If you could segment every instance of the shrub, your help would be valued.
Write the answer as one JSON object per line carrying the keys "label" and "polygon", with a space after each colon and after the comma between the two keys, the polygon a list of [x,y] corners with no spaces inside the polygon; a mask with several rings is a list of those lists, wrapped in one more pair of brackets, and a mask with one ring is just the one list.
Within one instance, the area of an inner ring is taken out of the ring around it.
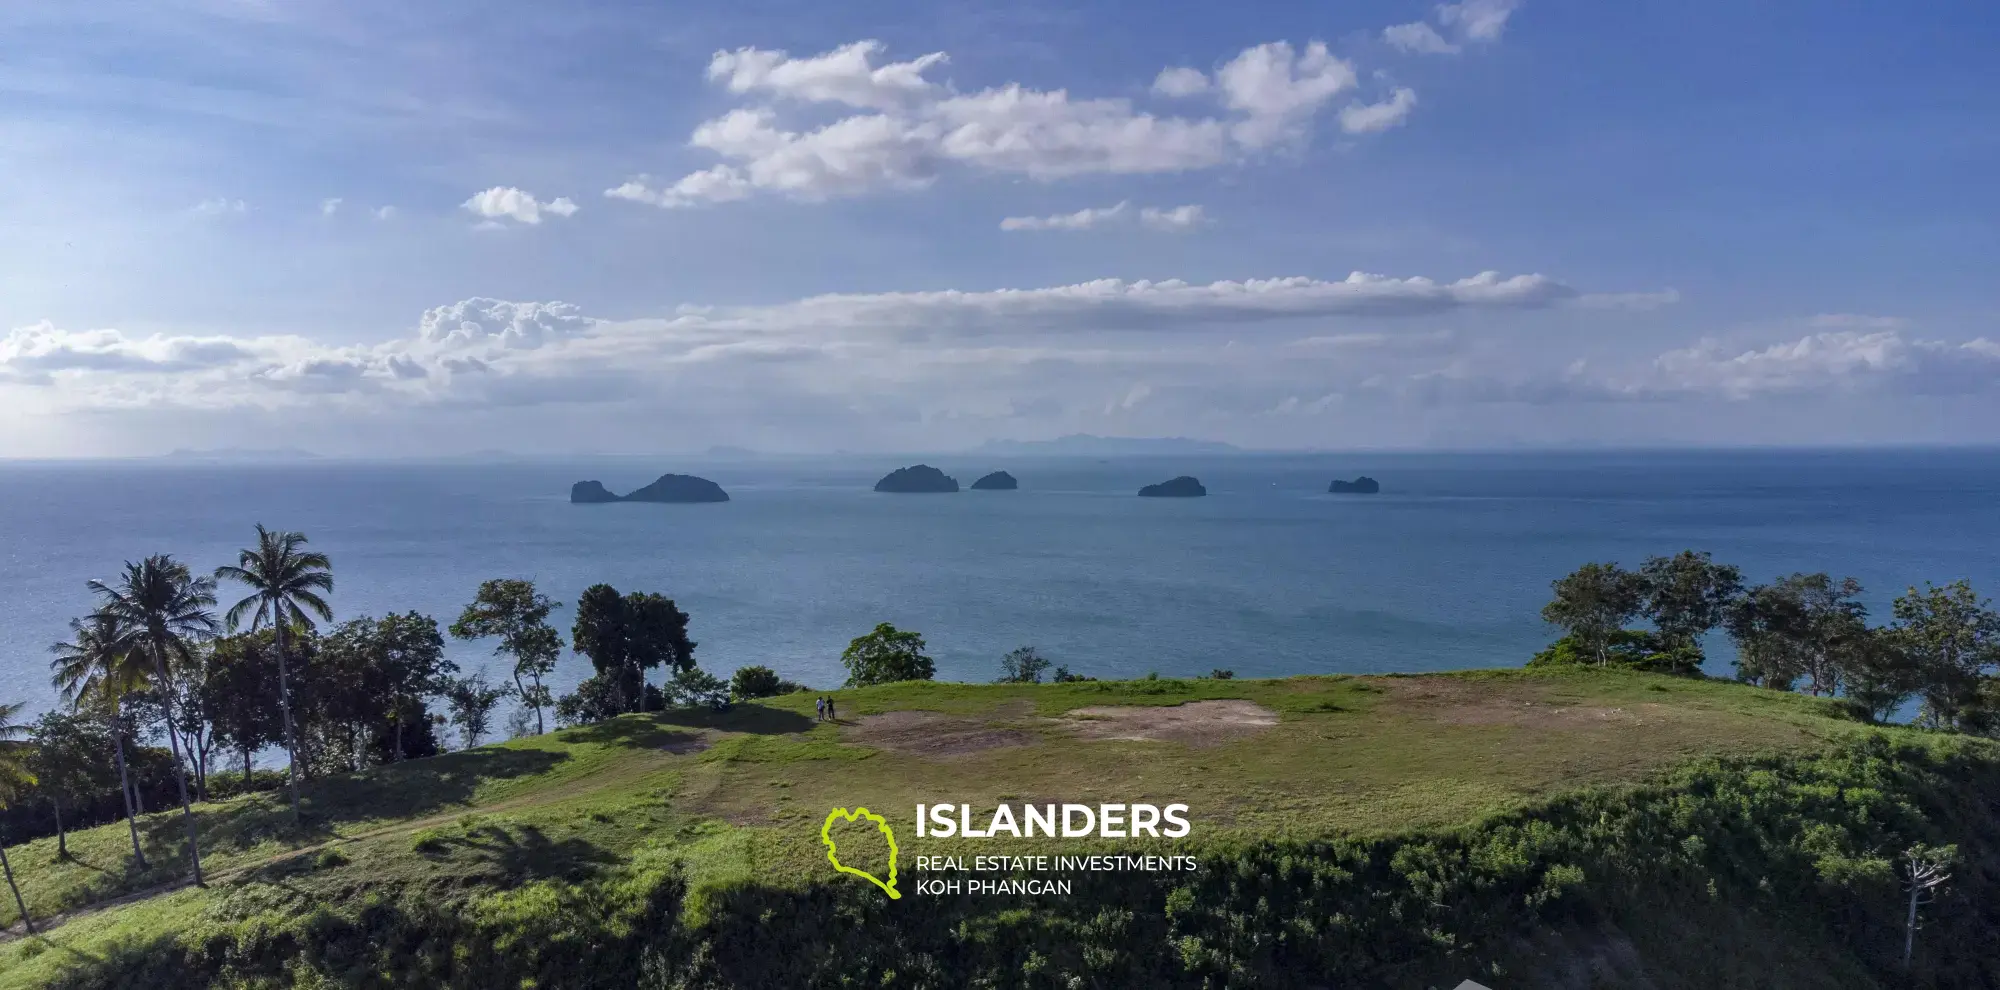
{"label": "shrub", "polygon": [[732,696],[741,701],[775,696],[782,693],[783,682],[775,671],[765,665],[739,667],[732,676],[730,688]]}

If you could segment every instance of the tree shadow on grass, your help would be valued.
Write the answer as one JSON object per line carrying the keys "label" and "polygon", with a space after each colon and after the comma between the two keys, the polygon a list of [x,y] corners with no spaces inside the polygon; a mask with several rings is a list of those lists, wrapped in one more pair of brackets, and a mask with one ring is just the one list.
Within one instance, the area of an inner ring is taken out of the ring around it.
{"label": "tree shadow on grass", "polygon": [[[487,747],[387,765],[359,773],[338,775],[310,783],[302,796],[302,812],[309,828],[328,828],[345,822],[416,817],[470,802],[482,783],[544,774],[569,758],[567,754],[537,749]],[[274,802],[274,810],[289,815],[281,795]]]}
{"label": "tree shadow on grass", "polygon": [[657,715],[629,715],[564,731],[562,738],[564,742],[609,744],[638,749],[659,749],[673,751],[689,751],[700,747],[703,738],[697,733],[668,728],[660,723]]}
{"label": "tree shadow on grass", "polygon": [[440,837],[427,855],[456,857],[467,856],[510,878],[523,881],[558,877],[573,881],[581,880],[619,861],[618,857],[594,844],[578,838],[555,840],[549,838],[540,827],[531,825],[508,827],[495,824],[473,826],[458,835]]}
{"label": "tree shadow on grass", "polygon": [[666,724],[723,731],[767,735],[798,733],[810,730],[815,724],[813,719],[803,714],[752,703],[733,704],[727,711],[718,711],[708,708],[681,708],[655,714],[654,718]]}

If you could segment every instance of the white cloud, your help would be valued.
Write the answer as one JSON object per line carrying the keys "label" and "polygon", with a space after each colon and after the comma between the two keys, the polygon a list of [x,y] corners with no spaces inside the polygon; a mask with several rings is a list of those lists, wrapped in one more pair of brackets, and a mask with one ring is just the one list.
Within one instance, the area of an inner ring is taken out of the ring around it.
{"label": "white cloud", "polygon": [[322,200],[320,207],[321,216],[332,216],[338,211],[344,200],[336,197]]}
{"label": "white cloud", "polygon": [[218,216],[241,215],[247,212],[247,203],[241,199],[213,198],[201,202],[192,208],[192,212],[201,216]]}
{"label": "white cloud", "polygon": [[490,342],[507,349],[534,349],[544,344],[585,335],[599,322],[583,316],[577,306],[559,302],[512,302],[481,297],[427,310],[419,322],[418,339],[426,343],[448,348],[460,348],[470,344]]}
{"label": "white cloud", "polygon": [[1152,207],[1141,209],[1140,216],[1141,223],[1156,230],[1171,231],[1187,230],[1200,225],[1205,219],[1203,207],[1195,204],[1187,204],[1167,209]]}
{"label": "white cloud", "polygon": [[1125,215],[1130,203],[1122,201],[1110,207],[1086,208],[1072,213],[1040,217],[1007,217],[1000,222],[1000,229],[1008,231],[1085,230],[1100,226]]}
{"label": "white cloud", "polygon": [[[883,45],[866,40],[806,58],[752,47],[715,54],[708,76],[734,94],[770,98],[778,103],[735,108],[696,127],[689,144],[718,156],[719,163],[669,181],[636,176],[604,192],[609,197],[673,208],[738,200],[763,192],[809,202],[879,190],[923,188],[952,167],[1050,180],[1082,175],[1168,173],[1216,167],[1308,135],[1313,118],[1357,83],[1354,67],[1315,41],[1300,51],[1283,41],[1246,48],[1209,77],[1195,69],[1165,69],[1154,81],[1155,92],[1187,97],[1211,91],[1226,113],[1202,116],[1160,115],[1136,109],[1128,99],[1077,97],[1064,90],[1037,90],[1015,82],[963,94],[927,78],[926,73],[945,62],[944,52],[882,65]],[[789,125],[777,104],[785,102],[833,104],[860,111],[836,119]]]}
{"label": "white cloud", "polygon": [[1339,119],[1343,130],[1350,134],[1376,133],[1400,125],[1415,107],[1418,102],[1414,90],[1406,87],[1398,87],[1387,101],[1371,104],[1352,103],[1340,110]]}
{"label": "white cloud", "polygon": [[1210,87],[1210,80],[1203,71],[1187,67],[1170,67],[1161,70],[1151,88],[1155,94],[1172,98],[1184,98],[1207,92]]}
{"label": "white cloud", "polygon": [[46,321],[14,329],[0,339],[0,368],[26,375],[71,372],[182,371],[228,365],[248,357],[248,350],[228,337],[161,336],[131,338],[116,330],[65,331]]}
{"label": "white cloud", "polygon": [[2000,345],[1983,337],[1960,343],[1907,338],[1895,330],[1857,331],[1845,330],[1819,333],[1759,349],[1731,353],[1713,340],[1661,355],[1653,364],[1658,377],[1653,385],[1661,389],[1718,393],[1737,398],[1774,393],[1877,387],[1909,392],[1946,393],[1986,390],[2000,384]]}
{"label": "white cloud", "polygon": [[1447,40],[1426,22],[1418,21],[1388,27],[1383,30],[1383,40],[1393,47],[1406,52],[1425,54],[1454,54],[1461,50],[1460,46]]}
{"label": "white cloud", "polygon": [[786,98],[815,102],[835,102],[866,109],[888,110],[940,91],[937,85],[923,78],[924,71],[948,61],[945,52],[934,52],[906,62],[893,62],[877,67],[872,64],[886,47],[878,41],[864,39],[810,58],[792,58],[786,52],[748,48],[714,54],[708,69],[708,78],[722,83],[732,93],[764,92]]}
{"label": "white cloud", "polygon": [[1499,40],[1510,17],[1520,6],[1519,0],[1463,0],[1463,2],[1444,4],[1437,8],[1437,17],[1440,24],[1455,29],[1463,41],[1489,43]]}
{"label": "white cloud", "polygon": [[523,224],[535,225],[541,223],[544,213],[564,218],[572,215],[579,209],[570,199],[560,198],[546,202],[539,202],[532,194],[517,188],[496,186],[475,194],[460,205],[465,209],[490,221],[507,218]]}
{"label": "white cloud", "polygon": [[397,214],[397,208],[392,205],[385,205],[373,210],[374,217],[379,220],[386,220],[393,219]]}
{"label": "white cloud", "polygon": [[1899,330],[1909,328],[1911,320],[1903,317],[1840,313],[1817,314],[1805,322],[1814,329],[1847,330]]}

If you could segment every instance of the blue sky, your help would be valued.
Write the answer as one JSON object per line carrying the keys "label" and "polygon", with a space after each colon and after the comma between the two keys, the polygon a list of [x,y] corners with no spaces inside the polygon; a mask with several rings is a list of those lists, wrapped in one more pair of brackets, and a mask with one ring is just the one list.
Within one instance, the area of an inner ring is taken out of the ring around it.
{"label": "blue sky", "polygon": [[80,0],[0,9],[0,447],[0,456],[138,455],[179,447],[296,445],[333,453],[680,451],[727,443],[773,450],[934,449],[1067,433],[1198,436],[1263,447],[1469,447],[1579,444],[1992,442],[2000,439],[2000,78],[2000,15],[1984,4],[1401,2],[1218,4],[733,3],[728,5]]}

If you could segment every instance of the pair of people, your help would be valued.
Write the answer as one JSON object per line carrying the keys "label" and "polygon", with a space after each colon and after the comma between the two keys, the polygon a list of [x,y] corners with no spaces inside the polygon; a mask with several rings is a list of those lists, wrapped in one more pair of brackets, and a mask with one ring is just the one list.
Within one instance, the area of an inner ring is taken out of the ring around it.
{"label": "pair of people", "polygon": [[834,699],[827,696],[822,696],[816,702],[819,718],[823,720],[836,720]]}

